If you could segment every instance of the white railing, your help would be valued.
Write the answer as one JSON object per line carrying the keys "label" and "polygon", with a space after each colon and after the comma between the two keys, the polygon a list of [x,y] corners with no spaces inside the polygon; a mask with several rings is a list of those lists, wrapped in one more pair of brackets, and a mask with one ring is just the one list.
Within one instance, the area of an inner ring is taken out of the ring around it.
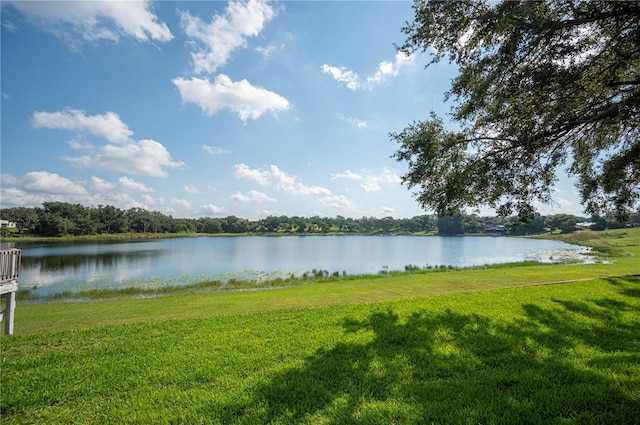
{"label": "white railing", "polygon": [[0,297],[5,299],[5,310],[0,313],[0,321],[5,319],[5,334],[9,335],[13,334],[14,316],[16,303],[15,296],[18,289],[18,284],[17,280],[20,272],[21,252],[19,249],[13,249],[9,250],[0,250]]}
{"label": "white railing", "polygon": [[20,253],[21,253],[20,249],[12,249],[8,250],[0,250],[0,282],[3,282],[11,280],[15,280],[18,278],[20,270],[20,262],[21,258]]}

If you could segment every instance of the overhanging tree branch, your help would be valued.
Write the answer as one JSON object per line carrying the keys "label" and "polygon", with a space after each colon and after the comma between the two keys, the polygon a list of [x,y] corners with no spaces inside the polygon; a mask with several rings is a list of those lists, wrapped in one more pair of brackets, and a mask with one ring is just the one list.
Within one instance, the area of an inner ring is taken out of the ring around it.
{"label": "overhanging tree branch", "polygon": [[[516,204],[524,212],[532,199],[546,199],[555,175],[555,168],[569,160],[579,182],[586,212],[612,211],[622,220],[629,208],[637,208],[640,195],[631,185],[640,186],[640,168],[633,157],[640,133],[640,46],[640,2],[624,1],[538,2],[514,1],[494,3],[416,0],[414,5],[415,21],[402,29],[409,36],[400,50],[406,52],[427,51],[434,46],[433,63],[446,55],[459,66],[460,71],[446,96],[454,96],[457,103],[451,117],[463,124],[463,131],[456,136],[440,127],[435,118],[390,136],[402,145],[395,159],[409,161],[410,171],[403,179],[408,186],[422,189],[416,196],[423,206],[441,212],[453,207],[486,203],[507,212]],[[595,163],[585,152],[604,159],[602,164]],[[609,163],[628,171],[614,174]],[[475,145],[476,152],[465,152],[469,144]],[[484,133],[489,128],[498,135]]]}

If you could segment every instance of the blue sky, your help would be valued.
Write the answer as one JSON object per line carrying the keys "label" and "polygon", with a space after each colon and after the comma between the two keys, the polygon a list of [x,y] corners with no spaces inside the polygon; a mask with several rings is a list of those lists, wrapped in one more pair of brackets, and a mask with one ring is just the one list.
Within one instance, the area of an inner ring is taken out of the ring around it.
{"label": "blue sky", "polygon": [[[457,69],[444,62],[425,69],[427,55],[399,56],[393,46],[404,42],[403,25],[414,18],[411,1],[323,2],[249,2],[2,2],[1,77],[1,199],[2,207],[39,206],[45,201],[61,201],[86,205],[113,205],[124,209],[139,207],[179,217],[221,216],[234,215],[255,220],[268,215],[409,217],[424,213],[399,178],[407,168],[390,157],[398,147],[388,136],[413,121],[427,118],[431,109],[444,116],[452,106],[443,104],[443,95]],[[558,183],[554,206],[541,206],[540,213],[581,213],[572,184],[564,179]]]}

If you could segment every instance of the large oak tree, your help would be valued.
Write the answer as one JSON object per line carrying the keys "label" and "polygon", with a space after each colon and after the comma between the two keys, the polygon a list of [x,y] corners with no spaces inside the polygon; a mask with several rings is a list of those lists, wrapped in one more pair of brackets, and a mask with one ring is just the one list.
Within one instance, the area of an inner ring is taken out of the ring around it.
{"label": "large oak tree", "polygon": [[408,39],[399,49],[407,54],[425,52],[432,55],[432,64],[446,58],[460,70],[445,97],[454,101],[450,117],[455,129],[446,129],[442,119],[433,114],[424,121],[413,123],[400,132],[389,135],[401,145],[393,157],[408,163],[409,169],[402,181],[414,190],[421,205],[442,215],[456,212],[463,208],[487,205],[506,215],[516,213],[525,218],[532,216],[534,201],[551,202],[557,172],[564,166],[575,179],[586,213],[613,213],[620,219],[637,207],[640,196],[640,1],[518,1],[484,2],[466,0],[441,2],[416,0],[414,4],[415,20],[402,28]]}

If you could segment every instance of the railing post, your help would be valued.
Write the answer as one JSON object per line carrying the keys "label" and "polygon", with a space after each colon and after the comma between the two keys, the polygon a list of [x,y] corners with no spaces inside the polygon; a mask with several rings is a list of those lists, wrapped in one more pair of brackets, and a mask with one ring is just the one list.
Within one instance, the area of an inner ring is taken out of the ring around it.
{"label": "railing post", "polygon": [[6,315],[5,320],[5,335],[12,335],[14,326],[14,316],[16,304],[15,298],[16,292],[12,291],[4,295],[6,299],[6,304],[4,314]]}
{"label": "railing post", "polygon": [[5,334],[9,335],[13,334],[14,324],[14,319],[16,304],[16,293],[18,289],[18,284],[17,280],[20,272],[21,252],[19,249],[13,249],[11,250],[4,250],[0,251],[0,296],[6,300],[5,305],[5,310],[0,313],[0,320],[5,320]]}

